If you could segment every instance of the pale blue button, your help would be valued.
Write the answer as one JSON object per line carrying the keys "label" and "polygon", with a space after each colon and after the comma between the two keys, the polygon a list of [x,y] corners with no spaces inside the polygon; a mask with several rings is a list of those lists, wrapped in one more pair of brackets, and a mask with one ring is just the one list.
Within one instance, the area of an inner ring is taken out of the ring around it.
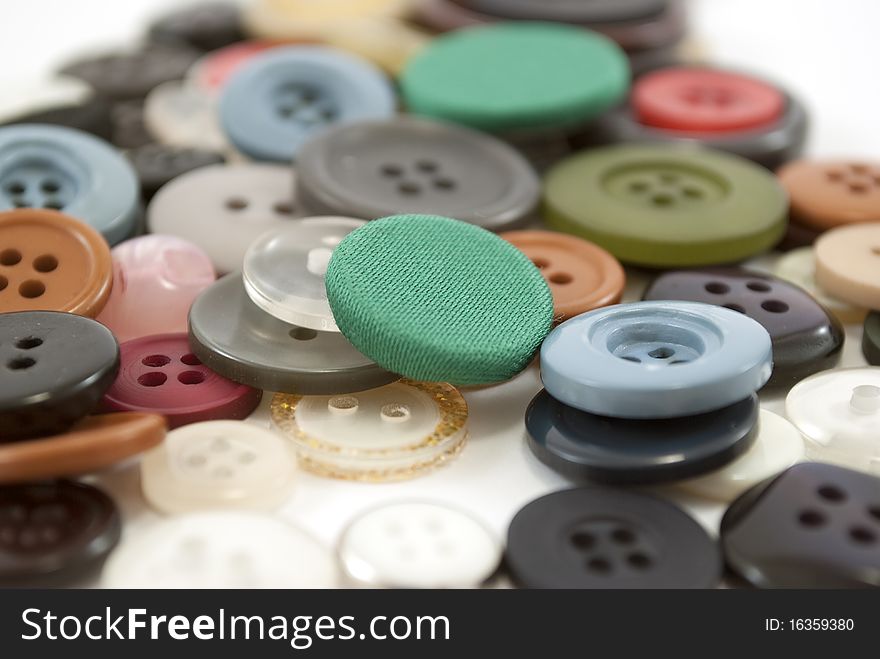
{"label": "pale blue button", "polygon": [[716,410],[746,398],[761,388],[769,378],[773,367],[770,335],[759,323],[735,311],[702,303],[656,301],[612,306],[586,313],[563,323],[549,334],[541,348],[541,373],[545,388],[552,397],[570,406],[599,415],[634,419],[671,418]]}

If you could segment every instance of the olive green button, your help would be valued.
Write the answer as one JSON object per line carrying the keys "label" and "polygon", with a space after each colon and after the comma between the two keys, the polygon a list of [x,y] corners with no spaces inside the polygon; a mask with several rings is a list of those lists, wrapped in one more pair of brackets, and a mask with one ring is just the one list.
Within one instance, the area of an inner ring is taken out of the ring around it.
{"label": "olive green button", "polygon": [[450,33],[436,39],[407,65],[400,82],[406,104],[411,112],[463,124],[493,132],[539,129],[543,131],[580,125],[619,102],[626,94],[629,84],[629,70],[626,57],[618,46],[603,36],[576,27],[543,23],[517,22],[470,28]]}
{"label": "olive green button", "polygon": [[784,233],[787,213],[787,195],[770,172],[742,158],[712,150],[658,145],[654,146],[616,146],[582,152],[561,162],[546,175],[544,183],[544,218],[551,227],[583,237],[600,245],[624,262],[651,267],[702,266],[740,261],[773,246]]}

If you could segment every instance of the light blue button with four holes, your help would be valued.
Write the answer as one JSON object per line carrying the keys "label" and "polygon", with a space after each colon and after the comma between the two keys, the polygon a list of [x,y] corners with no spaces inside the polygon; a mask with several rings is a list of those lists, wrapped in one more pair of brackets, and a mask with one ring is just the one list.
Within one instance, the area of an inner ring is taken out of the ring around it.
{"label": "light blue button with four holes", "polygon": [[136,173],[126,159],[107,142],[81,131],[65,127],[40,124],[22,124],[0,128],[0,210],[29,207],[59,210],[90,225],[101,233],[111,245],[126,239],[134,232],[139,214],[140,189]]}
{"label": "light blue button with four holes", "polygon": [[394,114],[396,103],[393,88],[382,72],[367,61],[335,49],[316,46],[292,46],[273,49],[255,57],[227,83],[220,100],[219,109],[221,124],[230,141],[243,153],[257,160],[287,162],[293,160],[300,147],[316,132],[336,123],[365,119],[387,118]]}
{"label": "light blue button with four holes", "polygon": [[541,351],[541,373],[545,388],[552,397],[570,406],[598,415],[635,419],[668,418],[708,412],[740,401],[760,389],[768,381],[772,368],[771,336],[760,324],[744,315],[725,308],[699,303],[654,301],[612,306],[578,316],[557,327],[544,341]]}

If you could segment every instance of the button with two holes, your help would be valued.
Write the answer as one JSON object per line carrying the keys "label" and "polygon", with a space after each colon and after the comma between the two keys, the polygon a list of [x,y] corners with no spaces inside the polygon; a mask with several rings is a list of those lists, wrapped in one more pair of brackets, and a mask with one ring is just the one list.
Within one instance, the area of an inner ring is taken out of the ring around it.
{"label": "button with two holes", "polygon": [[813,373],[834,367],[840,360],[845,337],[843,327],[840,322],[803,290],[775,277],[739,268],[717,268],[697,271],[679,271],[664,273],[654,280],[643,296],[645,300],[683,300],[714,304],[742,313],[760,323],[768,332],[773,343],[773,372],[770,385],[790,385]]}
{"label": "button with two holes", "polygon": [[35,311],[0,314],[0,442],[61,433],[94,409],[116,376],[119,365],[119,351],[116,341],[110,331],[96,321],[65,313]]}
{"label": "button with two holes", "polygon": [[721,577],[721,559],[718,547],[699,524],[678,508],[664,500],[643,494],[599,487],[584,487],[555,492],[530,502],[515,515],[508,529],[506,563],[517,583],[526,588],[713,588]]}
{"label": "button with two holes", "polygon": [[103,405],[106,411],[127,411],[148,412],[165,415],[171,428],[202,421],[246,418],[259,404],[262,392],[227,380],[205,366],[191,351],[185,334],[165,334],[139,338],[123,343],[120,348],[121,364],[118,377],[103,398]]}

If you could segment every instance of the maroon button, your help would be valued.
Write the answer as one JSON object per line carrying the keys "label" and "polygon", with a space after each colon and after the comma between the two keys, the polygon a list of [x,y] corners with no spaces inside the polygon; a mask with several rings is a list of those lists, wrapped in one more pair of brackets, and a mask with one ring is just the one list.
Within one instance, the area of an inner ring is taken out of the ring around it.
{"label": "maroon button", "polygon": [[149,336],[128,341],[120,346],[121,364],[117,378],[104,397],[103,406],[106,411],[129,411],[158,413],[166,417],[171,428],[202,421],[222,419],[242,419],[248,416],[260,402],[262,392],[226,379],[206,367],[191,353],[186,333]]}

